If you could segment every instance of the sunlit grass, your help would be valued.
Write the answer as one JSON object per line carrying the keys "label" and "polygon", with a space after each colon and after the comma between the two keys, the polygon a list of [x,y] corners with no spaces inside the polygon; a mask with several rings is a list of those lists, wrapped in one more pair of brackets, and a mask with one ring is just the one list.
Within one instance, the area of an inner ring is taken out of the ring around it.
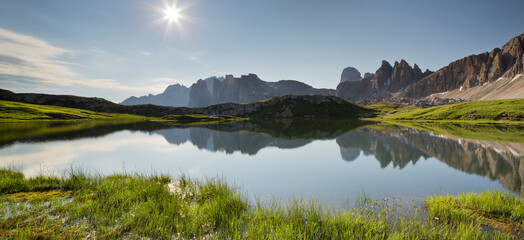
{"label": "sunlit grass", "polygon": [[[450,216],[450,221],[434,221],[435,216],[431,210],[429,218],[423,214],[423,210],[412,201],[396,198],[373,201],[365,196],[360,197],[355,208],[342,210],[324,210],[316,201],[297,199],[284,202],[276,200],[265,202],[258,201],[250,202],[240,190],[220,179],[193,180],[184,175],[174,179],[167,176],[134,175],[116,174],[109,176],[90,175],[78,170],[71,170],[59,177],[42,176],[26,179],[17,169],[1,169],[0,177],[0,238],[63,238],[89,238],[112,239],[116,238],[205,239],[508,239],[512,236],[502,231],[486,231],[479,222],[472,221],[460,221],[461,217]],[[477,202],[470,197],[464,197],[472,206],[484,210],[482,202],[489,201],[496,211],[504,206],[498,204],[497,195],[487,195]],[[499,215],[504,218],[509,217],[514,224],[522,224],[522,208],[517,205],[503,210],[510,215]],[[510,196],[500,195],[509,202],[522,204],[522,200]]]}
{"label": "sunlit grass", "polygon": [[426,199],[426,205],[430,218],[435,222],[440,222],[454,225],[467,223],[479,223],[490,228],[512,233],[513,235],[523,237],[524,232],[524,199],[516,197],[508,193],[503,193],[496,191],[489,191],[478,194],[474,193],[462,193],[457,196],[443,195],[435,195]]}
{"label": "sunlit grass", "polygon": [[504,100],[475,101],[439,106],[423,109],[414,109],[410,111],[402,111],[397,114],[382,117],[385,119],[394,120],[443,120],[466,121],[512,121],[516,122],[524,120],[524,99],[508,99]]}
{"label": "sunlit grass", "polygon": [[80,109],[63,107],[44,105],[40,105],[16,102],[0,100],[0,122],[28,121],[29,120],[71,120],[94,119],[145,119],[146,117],[136,115],[111,113],[103,113]]}

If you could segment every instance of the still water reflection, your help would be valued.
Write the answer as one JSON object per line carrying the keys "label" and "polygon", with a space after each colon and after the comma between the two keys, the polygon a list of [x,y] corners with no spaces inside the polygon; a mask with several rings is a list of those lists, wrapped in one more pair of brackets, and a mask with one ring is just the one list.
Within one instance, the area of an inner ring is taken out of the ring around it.
{"label": "still water reflection", "polygon": [[[157,123],[109,122],[2,124],[0,128],[0,167],[20,166],[28,177],[42,172],[57,173],[73,166],[103,174],[119,172],[162,173],[174,175],[184,173],[196,178],[220,176],[246,190],[249,194],[262,199],[295,197],[314,198],[326,205],[344,206],[353,204],[357,196],[364,193],[375,198],[399,196],[407,198],[424,198],[427,194],[440,193],[455,194],[460,191],[477,191],[496,189],[520,194],[524,192],[524,143],[469,139],[437,134],[412,128],[340,121],[336,122],[283,121],[266,123],[244,122],[202,127],[182,128]],[[499,128],[500,134],[509,133],[503,128]]]}

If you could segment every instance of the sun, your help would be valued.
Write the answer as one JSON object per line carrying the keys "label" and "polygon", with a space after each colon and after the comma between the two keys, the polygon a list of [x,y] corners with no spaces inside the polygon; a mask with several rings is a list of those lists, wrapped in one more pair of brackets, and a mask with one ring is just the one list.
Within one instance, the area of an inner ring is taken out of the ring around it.
{"label": "sun", "polygon": [[169,7],[168,7],[163,11],[165,15],[165,19],[167,19],[171,22],[173,21],[178,22],[178,21],[180,17],[180,12],[175,6],[171,6]]}

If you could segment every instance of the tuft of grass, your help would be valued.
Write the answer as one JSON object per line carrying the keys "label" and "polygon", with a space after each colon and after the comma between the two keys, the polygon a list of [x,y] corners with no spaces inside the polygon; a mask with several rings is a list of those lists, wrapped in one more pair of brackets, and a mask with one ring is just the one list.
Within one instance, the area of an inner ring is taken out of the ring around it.
{"label": "tuft of grass", "polygon": [[524,120],[524,99],[507,99],[504,100],[474,101],[440,106],[424,109],[420,109],[407,112],[403,112],[388,116],[384,116],[384,119],[395,120],[430,120],[479,121],[515,121],[515,122]]}
{"label": "tuft of grass", "polygon": [[[509,239],[513,236],[499,230],[485,231],[480,223],[458,221],[436,222],[428,219],[413,202],[407,202],[411,207],[406,211],[406,202],[399,198],[374,201],[365,196],[359,199],[357,208],[337,211],[325,211],[313,200],[295,199],[284,203],[276,200],[264,204],[258,200],[252,203],[235,187],[230,186],[222,179],[213,178],[202,180],[193,180],[183,175],[175,179],[165,176],[117,174],[108,176],[92,175],[73,168],[60,177],[42,176],[26,179],[17,169],[1,169],[0,214],[0,238],[60,239],[83,238],[113,239],[118,238],[133,239],[144,238],[167,239],[371,239]],[[516,207],[503,210],[506,214],[498,214],[503,218],[511,218],[516,223],[521,223],[521,210]],[[17,180],[22,187],[3,183]],[[502,206],[491,204],[497,213]],[[470,203],[474,206],[483,206],[479,203]],[[521,201],[509,197],[508,201]]]}
{"label": "tuft of grass", "polygon": [[26,121],[31,120],[74,120],[97,119],[146,119],[146,117],[135,115],[127,114],[103,113],[80,109],[63,107],[44,105],[40,105],[16,102],[0,100],[0,122]]}
{"label": "tuft of grass", "polygon": [[508,193],[502,193],[498,191],[489,191],[481,193],[462,193],[455,197],[448,195],[436,195],[427,198],[425,202],[428,214],[434,222],[442,222],[448,224],[478,223],[489,228],[511,233],[515,237],[520,238],[524,237],[524,199],[516,197]]}

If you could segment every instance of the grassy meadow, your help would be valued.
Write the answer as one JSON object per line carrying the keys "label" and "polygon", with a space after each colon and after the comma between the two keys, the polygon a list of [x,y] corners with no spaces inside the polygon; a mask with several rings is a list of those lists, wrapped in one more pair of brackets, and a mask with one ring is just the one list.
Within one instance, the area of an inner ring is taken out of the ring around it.
{"label": "grassy meadow", "polygon": [[[499,100],[477,101],[438,106],[424,109],[419,109],[407,107],[400,107],[389,106],[388,108],[398,109],[396,114],[386,115],[382,116],[383,119],[388,120],[414,120],[425,121],[429,120],[438,121],[465,121],[488,122],[498,121],[513,122],[519,122],[524,120],[524,99],[508,99],[506,100]],[[373,105],[370,107],[377,109],[381,109],[381,104],[377,105]]]}
{"label": "grassy meadow", "polygon": [[[26,179],[17,169],[0,169],[0,238],[31,239],[41,239],[54,238],[59,239],[82,238],[112,239],[117,238],[132,239],[151,238],[174,239],[511,239],[520,236],[523,225],[522,198],[496,192],[477,195],[467,194],[459,213],[454,212],[457,200],[449,196],[433,196],[426,200],[427,211],[411,202],[397,198],[374,201],[365,197],[360,197],[356,208],[333,211],[324,210],[313,200],[307,201],[299,199],[283,202],[275,200],[268,202],[250,202],[239,188],[228,184],[222,179],[193,180],[185,176],[178,177],[116,174],[109,176],[103,176],[72,170],[60,176],[38,176]],[[506,223],[505,227],[489,224],[490,219]],[[484,216],[479,221],[477,215]]]}
{"label": "grassy meadow", "polygon": [[0,122],[9,122],[35,120],[39,121],[52,120],[91,120],[89,119],[97,120],[120,119],[146,119],[146,117],[128,114],[104,113],[96,112],[87,110],[54,106],[30,104],[24,103],[0,100]]}

